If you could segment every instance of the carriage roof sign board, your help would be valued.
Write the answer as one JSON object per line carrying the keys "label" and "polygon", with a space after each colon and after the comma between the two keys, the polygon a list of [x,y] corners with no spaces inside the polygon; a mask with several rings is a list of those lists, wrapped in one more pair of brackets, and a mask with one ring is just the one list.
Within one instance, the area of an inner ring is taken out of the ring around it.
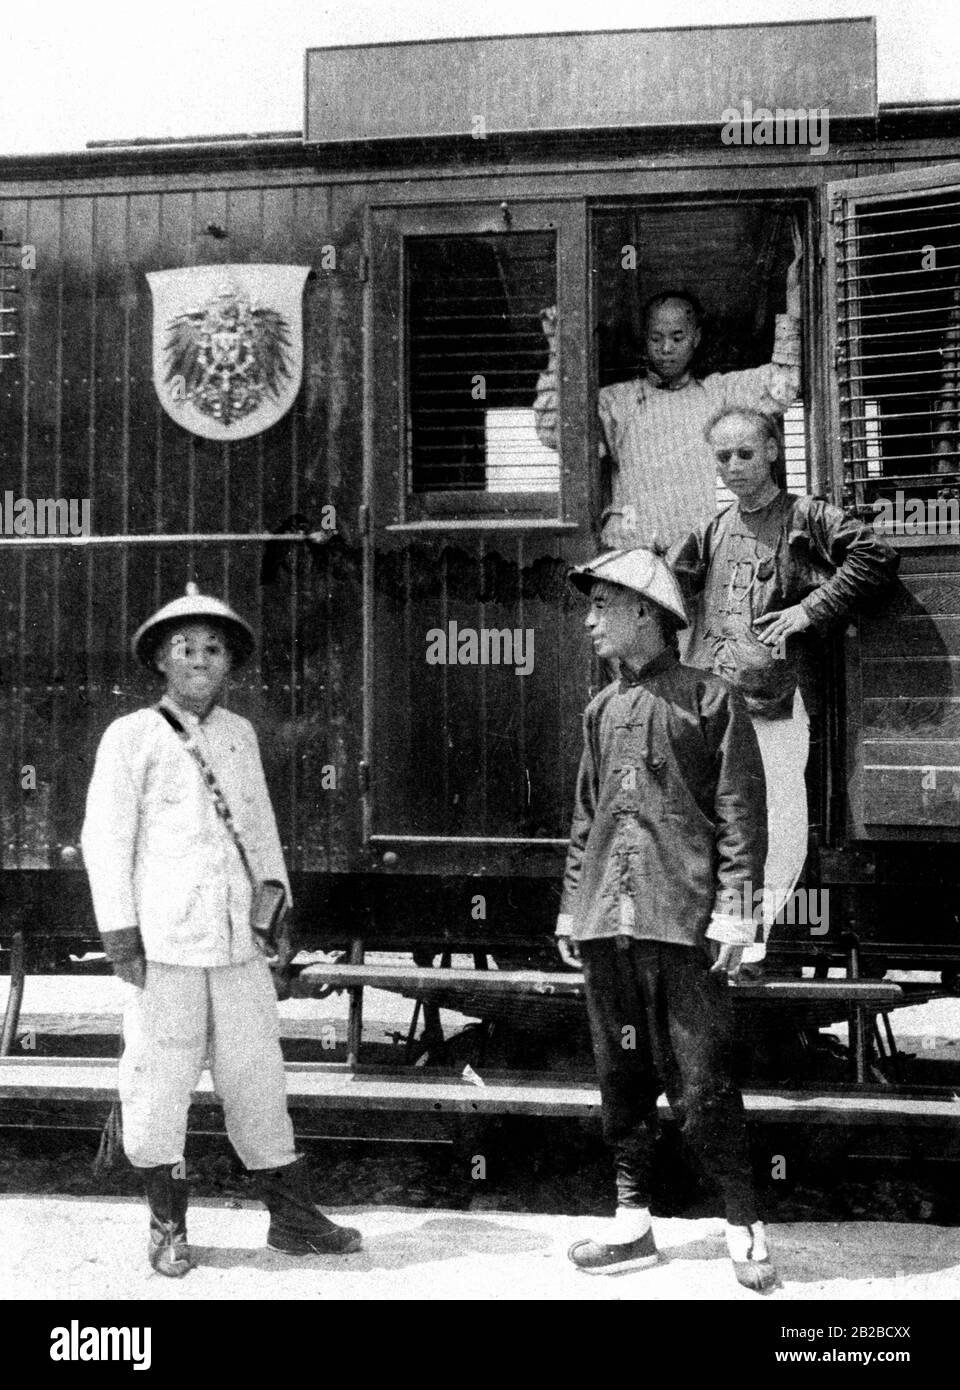
{"label": "carriage roof sign board", "polygon": [[874,118],[877,112],[875,19],[866,18],[755,25],[511,36],[307,49],[304,137],[307,144],[386,139],[551,131],[721,124],[724,111],[749,100],[754,107],[828,109],[831,119]]}

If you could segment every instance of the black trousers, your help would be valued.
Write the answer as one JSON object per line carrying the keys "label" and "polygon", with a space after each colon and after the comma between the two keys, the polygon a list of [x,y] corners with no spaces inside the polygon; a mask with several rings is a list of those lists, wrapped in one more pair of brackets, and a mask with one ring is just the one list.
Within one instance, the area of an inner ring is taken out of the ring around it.
{"label": "black trousers", "polygon": [[724,1200],[726,1220],[745,1225],[758,1220],[742,1100],[731,1074],[732,1012],[726,981],[709,973],[710,962],[702,949],[623,937],[581,942],[587,1008],[601,1093],[603,1136],[614,1152],[619,1205],[650,1206],[653,1156],[658,1124],[656,1101],[664,1090],[686,1144],[705,1175],[717,1185]]}

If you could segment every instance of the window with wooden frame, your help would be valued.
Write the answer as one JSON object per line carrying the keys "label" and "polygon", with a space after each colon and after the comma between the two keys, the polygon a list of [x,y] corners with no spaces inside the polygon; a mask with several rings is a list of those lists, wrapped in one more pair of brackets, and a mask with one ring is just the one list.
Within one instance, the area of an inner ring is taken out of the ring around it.
{"label": "window with wooden frame", "polygon": [[[379,524],[416,529],[497,527],[572,530],[585,509],[582,355],[583,212],[578,206],[554,201],[376,208],[371,221],[373,316],[371,376]],[[551,337],[548,330],[559,313],[565,313],[563,332]],[[543,384],[548,369],[553,372],[549,391]]]}
{"label": "window with wooden frame", "polygon": [[560,479],[560,456],[539,438],[534,406],[539,375],[546,366],[547,346],[540,315],[557,300],[556,236],[551,232],[508,232],[490,235],[424,236],[408,240],[406,249],[407,369],[406,393],[407,497],[413,513],[426,514],[514,509],[518,512],[556,513]]}
{"label": "window with wooden frame", "polygon": [[540,314],[556,301],[556,252],[553,232],[508,233],[411,238],[406,249],[407,362],[407,458],[409,495],[427,500],[436,493],[466,503],[522,496],[531,509],[541,505],[554,510],[560,479],[559,455],[538,438],[534,408],[538,377],[546,363],[547,349]]}

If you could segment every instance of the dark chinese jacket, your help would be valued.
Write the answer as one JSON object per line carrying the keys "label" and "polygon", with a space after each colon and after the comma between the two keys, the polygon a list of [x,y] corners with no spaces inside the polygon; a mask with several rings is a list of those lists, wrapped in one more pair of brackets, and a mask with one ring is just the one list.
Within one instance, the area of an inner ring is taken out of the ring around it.
{"label": "dark chinese jacket", "polygon": [[[557,931],[581,941],[624,934],[687,946],[702,946],[708,928],[722,940],[754,941],[755,925],[749,921],[752,895],[762,889],[767,842],[765,782],[757,740],[742,697],[718,676],[680,664],[673,650],[666,650],[635,674],[622,667],[621,679],[595,696],[584,713],[584,739]],[[737,905],[745,901],[744,927],[738,936],[714,932],[710,919],[740,917]]]}
{"label": "dark chinese jacket", "polygon": [[[821,636],[869,607],[878,606],[890,597],[900,557],[874,530],[824,501],[783,491],[758,513],[742,513],[735,502],[689,536],[674,557],[673,567],[694,625],[687,658],[694,664],[710,667],[741,688],[751,712],[762,717],[788,716],[798,680],[808,711],[819,707],[818,661]],[[762,661],[773,662],[772,653],[746,631],[739,642],[720,643],[726,576],[722,570],[737,533],[755,518],[757,573],[746,626],[761,616],[801,603],[811,620],[812,628],[786,640],[784,659],[769,666],[767,676],[780,672],[780,680],[765,680]]]}

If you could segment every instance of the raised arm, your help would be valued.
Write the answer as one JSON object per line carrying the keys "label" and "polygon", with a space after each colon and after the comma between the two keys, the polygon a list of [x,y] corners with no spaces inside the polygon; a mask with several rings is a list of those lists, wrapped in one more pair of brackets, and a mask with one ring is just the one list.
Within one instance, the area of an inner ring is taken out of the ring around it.
{"label": "raised arm", "polygon": [[801,338],[802,334],[801,313],[800,271],[802,263],[802,242],[798,230],[794,227],[794,258],[787,271],[785,313],[776,315],[774,344],[770,362],[755,368],[725,373],[717,373],[705,379],[703,385],[713,397],[716,409],[737,405],[758,409],[766,413],[783,414],[800,395]]}
{"label": "raised arm", "polygon": [[[533,404],[535,426],[538,437],[544,446],[554,450],[559,449],[557,355],[558,311],[556,306],[550,306],[540,311],[541,326],[547,342],[548,354],[546,366],[537,378],[536,393]],[[610,444],[611,434],[609,408],[605,406],[605,394],[602,390],[599,395],[598,410],[601,429],[599,444],[599,454],[602,459],[612,452]]]}
{"label": "raised arm", "polygon": [[543,332],[547,340],[548,352],[547,365],[538,377],[533,408],[536,432],[540,442],[546,447],[557,452],[559,446],[557,414],[557,377],[556,344],[557,306],[549,306],[541,311],[540,318]]}

